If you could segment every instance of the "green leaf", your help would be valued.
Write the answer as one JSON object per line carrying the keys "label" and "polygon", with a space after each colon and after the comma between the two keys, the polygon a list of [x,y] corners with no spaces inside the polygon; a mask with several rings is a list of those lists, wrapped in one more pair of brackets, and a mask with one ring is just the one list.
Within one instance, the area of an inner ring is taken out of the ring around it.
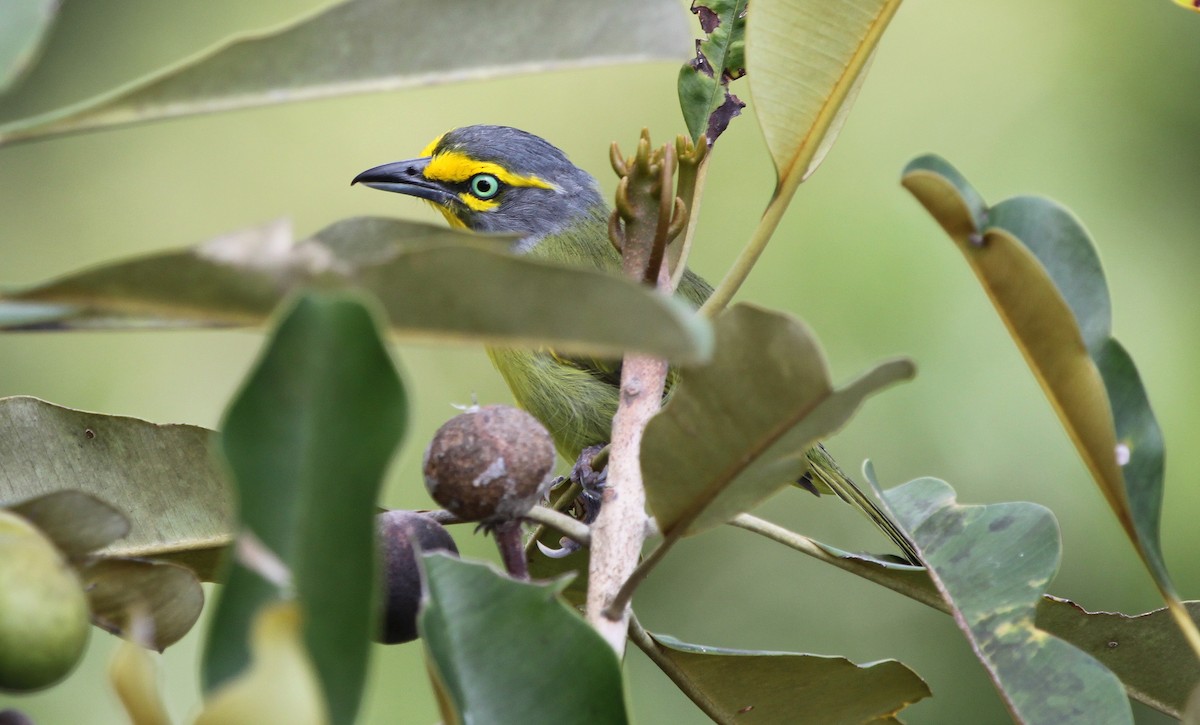
{"label": "green leaf", "polygon": [[877,43],[899,5],[899,0],[755,0],[751,7],[746,34],[746,54],[748,81],[756,112],[777,173],[776,197],[790,198],[799,184],[816,169],[833,143],[858,92]]}
{"label": "green leaf", "polygon": [[[1070,601],[1044,594],[1038,604],[1036,621],[1039,628],[1068,642],[1093,656],[1120,678],[1129,696],[1174,717],[1180,716],[1187,698],[1197,680],[1195,657],[1165,608],[1137,616],[1106,612],[1090,613]],[[734,518],[730,523],[780,542],[865,579],[889,588],[944,613],[951,614],[951,606],[946,603],[925,569],[843,551],[750,516],[743,515]],[[1200,602],[1185,602],[1192,617],[1200,616]]]}
{"label": "green leaf", "polygon": [[[171,563],[145,560],[102,558],[85,564],[80,573],[89,602],[93,623],[107,631],[161,651],[183,637],[193,626],[200,616],[204,601],[203,591],[194,573],[188,568]],[[148,631],[140,632],[139,626],[149,624]]]}
{"label": "green leaf", "polygon": [[77,490],[60,490],[11,504],[6,507],[31,522],[69,558],[80,558],[96,550],[113,543],[130,533],[130,521],[119,511],[99,498]]}
{"label": "green leaf", "polygon": [[679,70],[678,93],[684,118],[693,142],[697,141],[701,134],[706,134],[711,145],[746,104],[730,94],[728,87],[730,82],[745,74],[744,37],[747,0],[709,0],[705,2],[692,2],[692,12],[698,15],[707,38],[697,41],[696,56]]}
{"label": "green leaf", "polygon": [[540,722],[562,724],[599,725],[628,722],[619,664],[613,650],[578,614],[555,597],[565,583],[535,584],[511,580],[485,565],[466,562],[436,553],[423,557],[427,598],[418,623],[434,680],[444,690],[458,722],[500,725]]}
{"label": "green leaf", "polygon": [[[373,622],[374,518],[377,494],[386,467],[403,431],[407,408],[404,390],[367,309],[349,296],[311,293],[301,297],[285,314],[252,373],[226,414],[220,445],[237,482],[240,526],[290,570],[294,589],[304,612],[303,637],[318,674],[333,720],[353,722],[364,682]],[[203,680],[208,692],[240,673],[249,661],[247,642],[251,625],[263,606],[278,597],[277,591],[239,561],[233,568],[218,603],[203,664]]]}
{"label": "green leaf", "polygon": [[100,498],[122,513],[131,526],[128,535],[99,552],[104,556],[165,558],[188,566],[202,579],[213,581],[221,555],[231,536],[232,505],[226,479],[209,458],[209,442],[213,432],[191,425],[158,425],[132,418],[90,413],[69,409],[29,397],[0,398],[0,503],[17,501],[65,489],[76,490]]}
{"label": "green leaf", "polygon": [[670,636],[651,634],[660,654],[671,660],[703,698],[723,716],[719,722],[736,723],[783,723],[823,725],[830,723],[865,723],[894,718],[900,710],[931,695],[928,685],[915,673],[900,662],[887,660],[858,665],[842,657],[780,652],[734,650],[684,643]]}
{"label": "green leaf", "polygon": [[909,162],[901,181],[940,223],[966,257],[1042,387],[1109,504],[1142,557],[1194,649],[1200,656],[1200,633],[1182,607],[1166,568],[1158,536],[1163,492],[1164,442],[1145,390],[1130,356],[1111,335],[1111,304],[1100,261],[1088,233],[1068,211],[1049,199],[1017,196],[988,209],[977,191],[944,159],[926,155]]}
{"label": "green leaf", "polygon": [[5,0],[0,9],[4,18],[0,25],[0,95],[12,89],[37,60],[55,20],[61,0]]}
{"label": "green leaf", "polygon": [[[1036,620],[1038,627],[1059,637],[1088,652],[1120,678],[1130,696],[1173,717],[1181,717],[1190,694],[1200,680],[1194,654],[1180,634],[1171,613],[1166,608],[1136,615],[1107,612],[1090,612],[1068,600],[1047,596],[1039,603]],[[1189,601],[1184,603],[1192,618],[1200,617],[1200,601]]]}
{"label": "green leaf", "polygon": [[[1016,722],[1027,723],[1098,725],[1102,723],[1133,723],[1129,703],[1117,677],[1092,656],[1034,626],[1034,615],[1045,589],[1060,564],[1061,544],[1056,520],[1048,509],[1032,503],[1007,503],[968,507],[956,503],[953,488],[938,479],[917,479],[880,494],[911,539],[936,586],[987,672]],[[878,491],[871,468],[867,466],[867,477]]]}
{"label": "green leaf", "polygon": [[717,344],[713,360],[707,365],[683,368],[680,383],[667,406],[647,424],[642,445],[642,464],[648,503],[665,538],[700,532],[723,523],[794,482],[807,469],[806,449],[841,428],[868,395],[914,374],[914,366],[904,359],[883,363],[842,389],[834,390],[817,343],[805,326],[794,318],[742,303],[723,313],[715,323]]}
{"label": "green leaf", "polygon": [[614,0],[604,3],[562,3],[555,0],[492,0],[484,4],[466,0],[425,3],[396,0],[350,0],[274,29],[236,36],[205,52],[95,98],[43,115],[0,126],[0,144],[153,120],[372,91],[387,91],[456,80],[488,78],[511,73],[653,59],[683,59],[689,52],[684,19],[676,0]]}
{"label": "green leaf", "polygon": [[[469,340],[509,346],[552,346],[564,354],[618,357],[629,349],[680,361],[706,360],[711,348],[711,328],[684,304],[616,275],[511,255],[500,250],[509,237],[486,237],[438,226],[381,218],[352,218],[335,223],[309,239],[294,244],[289,224],[278,222],[225,235],[186,250],[156,254],[86,270],[29,289],[0,294],[0,312],[18,318],[13,330],[31,327],[12,308],[28,302],[39,313],[32,326],[38,329],[81,329],[251,325],[261,324],[289,291],[305,286],[367,289],[382,302],[394,335],[427,340]],[[63,315],[52,319],[49,305],[62,305]]]}

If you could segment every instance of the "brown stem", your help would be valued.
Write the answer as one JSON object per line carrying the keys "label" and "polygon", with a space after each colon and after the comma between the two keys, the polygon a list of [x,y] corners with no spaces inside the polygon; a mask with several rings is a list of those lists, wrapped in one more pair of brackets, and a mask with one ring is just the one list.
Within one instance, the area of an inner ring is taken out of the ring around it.
{"label": "brown stem", "polygon": [[503,562],[506,570],[514,579],[529,580],[528,568],[521,533],[521,521],[517,519],[499,524],[492,530]]}

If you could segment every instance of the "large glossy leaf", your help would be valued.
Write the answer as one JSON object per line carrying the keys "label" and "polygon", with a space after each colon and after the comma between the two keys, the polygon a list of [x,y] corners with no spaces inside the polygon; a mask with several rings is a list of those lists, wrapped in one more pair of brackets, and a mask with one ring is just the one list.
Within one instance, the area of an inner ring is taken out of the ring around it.
{"label": "large glossy leaf", "polygon": [[564,3],[557,0],[444,0],[434,3],[401,0],[349,0],[281,27],[235,37],[194,57],[108,93],[51,113],[0,126],[0,144],[66,133],[174,117],[370,91],[383,91],[457,80],[487,78],[508,73],[618,62],[687,58],[689,48],[683,11],[675,0],[614,0],[603,3]]}
{"label": "large glossy leaf", "polygon": [[369,289],[383,304],[392,332],[399,336],[438,340],[471,340],[510,345],[552,344],[561,352],[615,356],[632,349],[679,361],[706,360],[712,342],[709,326],[681,303],[616,275],[506,254],[503,249],[506,238],[484,237],[443,227],[383,218],[352,218],[335,223],[309,239],[294,244],[288,223],[279,222],[222,236],[186,250],[158,254],[94,268],[24,290],[0,294],[0,328],[31,329],[78,329],[245,325],[260,325],[289,292],[302,286]]}
{"label": "large glossy leaf", "polygon": [[130,533],[99,552],[107,556],[166,558],[186,565],[207,581],[214,578],[220,556],[230,539],[232,513],[231,500],[225,477],[211,461],[208,450],[212,431],[188,425],[158,425],[131,418],[90,413],[61,407],[34,398],[17,397],[0,400],[0,503],[16,501],[64,489],[78,490],[100,498],[128,518]]}
{"label": "large glossy leaf", "polygon": [[749,12],[746,34],[746,58],[751,96],[778,176],[777,196],[790,198],[796,187],[816,169],[832,144],[859,89],[874,50],[882,34],[900,4],[899,0],[755,0]]}
{"label": "large glossy leaf", "polygon": [[1200,632],[1182,607],[1166,568],[1159,539],[1164,469],[1164,441],[1132,358],[1111,335],[1111,304],[1099,258],[1085,229],[1067,210],[1050,200],[1034,197],[1017,197],[988,208],[979,194],[953,166],[937,156],[923,156],[908,163],[902,181],[948,233],[966,257],[1034,373],[1109,504],[1137,548],[1194,649],[1200,654]]}
{"label": "large glossy leaf", "polygon": [[[374,515],[381,478],[404,429],[407,397],[367,308],[350,296],[312,293],[301,297],[284,316],[251,375],[228,410],[222,428],[221,447],[237,482],[240,529],[253,537],[254,545],[270,552],[291,572],[291,583],[305,614],[303,638],[318,674],[331,715],[338,722],[352,722],[361,697],[372,627],[374,563]],[[250,660],[247,642],[252,622],[265,605],[278,597],[278,591],[239,561],[232,569],[213,620],[202,672],[207,692],[239,674]]]}
{"label": "large glossy leaf", "polygon": [[[955,502],[954,490],[937,479],[919,479],[882,493],[883,499],[917,548],[920,558],[1016,722],[1025,723],[1097,725],[1104,723],[1133,723],[1129,703],[1117,677],[1092,656],[1033,625],[1036,607],[1059,565],[1061,546],[1057,523],[1049,510],[1033,503],[1007,503],[968,507]],[[868,479],[876,484],[868,466]]]}
{"label": "large glossy leaf", "polygon": [[888,660],[858,665],[842,657],[780,652],[732,650],[686,643],[665,635],[651,635],[660,654],[670,659],[698,692],[721,716],[719,723],[782,723],[824,725],[838,723],[897,722],[893,718],[906,707],[931,695],[928,685],[915,673],[900,662]]}
{"label": "large glossy leaf", "polygon": [[40,52],[56,17],[61,0],[4,0],[0,9],[0,94],[9,91],[32,66]]}
{"label": "large glossy leaf", "polygon": [[611,647],[575,612],[556,597],[566,580],[549,585],[512,581],[485,565],[466,562],[439,554],[431,554],[423,558],[427,598],[418,622],[433,678],[447,696],[451,713],[443,713],[445,722],[482,723],[498,725],[540,723],[599,725],[626,723],[627,717],[619,663]]}
{"label": "large glossy leaf", "polygon": [[868,395],[915,374],[913,365],[904,359],[883,363],[840,390],[834,390],[822,355],[810,331],[795,318],[742,303],[726,311],[716,322],[716,351],[710,364],[684,368],[681,381],[667,406],[647,425],[642,446],[642,462],[648,503],[664,536],[671,538],[717,526],[794,482],[807,469],[806,448],[841,428]]}

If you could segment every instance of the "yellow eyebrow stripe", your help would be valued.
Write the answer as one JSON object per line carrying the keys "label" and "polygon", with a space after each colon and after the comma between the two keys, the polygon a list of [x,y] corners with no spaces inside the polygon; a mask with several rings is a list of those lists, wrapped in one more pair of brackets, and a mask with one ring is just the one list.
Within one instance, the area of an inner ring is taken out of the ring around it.
{"label": "yellow eyebrow stripe", "polygon": [[[433,156],[431,160],[426,166],[423,173],[426,179],[447,183],[463,183],[477,174],[484,173],[493,175],[502,183],[512,186],[533,187],[553,189],[553,185],[535,176],[525,176],[512,173],[496,163],[477,160],[457,151],[444,151]],[[484,201],[473,198],[477,202]]]}

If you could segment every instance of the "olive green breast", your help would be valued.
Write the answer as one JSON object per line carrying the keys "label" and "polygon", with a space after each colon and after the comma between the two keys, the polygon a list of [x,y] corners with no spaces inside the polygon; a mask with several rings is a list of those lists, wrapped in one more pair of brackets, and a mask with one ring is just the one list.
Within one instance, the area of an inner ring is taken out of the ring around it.
{"label": "olive green breast", "polygon": [[[609,442],[613,414],[617,409],[620,360],[561,356],[549,349],[489,348],[488,354],[508,385],[518,404],[543,422],[551,433],[560,454],[573,461],[584,447]],[[562,263],[620,273],[620,256],[608,240],[607,211],[602,206],[593,208],[586,217],[560,231],[542,238],[528,248],[528,255]],[[712,293],[712,287],[704,280],[687,269],[676,294],[694,306],[701,304]],[[677,376],[673,370],[668,381],[669,387]],[[545,304],[555,304],[555,300],[547,299]]]}

